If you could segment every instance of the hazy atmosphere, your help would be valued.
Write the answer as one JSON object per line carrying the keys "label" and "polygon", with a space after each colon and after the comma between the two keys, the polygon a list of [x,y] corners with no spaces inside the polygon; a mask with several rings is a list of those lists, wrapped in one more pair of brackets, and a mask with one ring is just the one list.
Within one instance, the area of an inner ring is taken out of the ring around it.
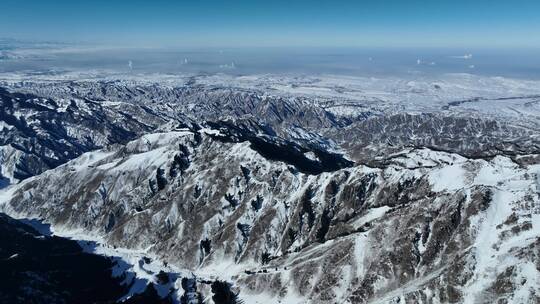
{"label": "hazy atmosphere", "polygon": [[[307,73],[376,76],[388,75],[405,76],[462,73],[523,78],[539,78],[540,71],[540,18],[535,17],[540,8],[539,1],[340,1],[338,6],[334,1],[203,1],[19,1],[5,0],[0,5],[0,10],[5,12],[0,22],[0,72],[27,70],[58,71],[80,69],[102,69],[139,72],[256,74],[261,73]],[[21,59],[16,61],[8,61],[9,57]]]}
{"label": "hazy atmosphere", "polygon": [[540,0],[414,1],[282,1],[0,0],[0,303],[135,304],[540,304],[540,17]]}

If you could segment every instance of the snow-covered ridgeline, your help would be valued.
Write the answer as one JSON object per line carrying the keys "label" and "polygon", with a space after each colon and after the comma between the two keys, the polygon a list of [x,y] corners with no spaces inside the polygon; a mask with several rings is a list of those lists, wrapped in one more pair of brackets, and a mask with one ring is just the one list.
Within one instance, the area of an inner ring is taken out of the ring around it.
{"label": "snow-covered ridgeline", "polygon": [[[10,214],[43,218],[65,233],[93,235],[103,253],[124,255],[137,273],[141,255],[151,256],[155,263],[145,267],[155,272],[167,261],[170,268],[179,273],[193,273],[202,278],[219,278],[234,282],[241,291],[241,298],[257,300],[279,299],[289,303],[322,303],[329,297],[350,303],[439,298],[450,295],[446,288],[454,288],[453,296],[464,301],[473,301],[489,294],[489,299],[505,298],[523,302],[538,295],[537,270],[532,266],[539,261],[530,251],[538,247],[539,236],[538,165],[519,165],[507,157],[473,160],[454,154],[423,149],[405,150],[391,157],[386,167],[378,169],[360,166],[315,175],[299,174],[291,164],[265,159],[246,142],[236,143],[221,142],[215,138],[216,132],[203,130],[199,139],[190,130],[147,135],[126,145],[88,153],[62,166],[2,191],[2,209]],[[512,285],[513,294],[499,294],[495,286],[504,282]],[[113,246],[131,248],[115,252]],[[203,245],[202,240],[210,240],[208,248]],[[463,273],[458,281],[453,273]]]}
{"label": "snow-covered ridgeline", "polygon": [[[516,119],[522,116],[538,116],[538,97],[540,93],[540,85],[538,81],[473,75],[469,74],[447,74],[434,77],[418,76],[409,78],[389,77],[384,78],[331,75],[308,76],[264,74],[260,75],[238,76],[222,74],[208,75],[178,74],[174,75],[154,74],[125,74],[108,71],[91,71],[86,73],[74,72],[67,72],[54,75],[32,75],[16,73],[5,73],[0,76],[0,83],[16,90],[60,97],[76,95],[85,96],[107,83],[110,89],[110,100],[122,96],[126,99],[122,90],[129,87],[132,98],[141,93],[153,95],[154,99],[166,101],[171,97],[175,98],[173,91],[178,88],[189,88],[194,84],[200,86],[196,90],[210,90],[221,89],[245,92],[255,92],[263,99],[281,97],[300,97],[302,102],[319,105],[327,109],[338,116],[349,116],[368,111],[374,111],[387,113],[398,113],[404,111],[422,113],[447,110],[473,115],[508,116]],[[157,90],[162,92],[161,96],[156,95]],[[114,93],[122,93],[117,97]]]}

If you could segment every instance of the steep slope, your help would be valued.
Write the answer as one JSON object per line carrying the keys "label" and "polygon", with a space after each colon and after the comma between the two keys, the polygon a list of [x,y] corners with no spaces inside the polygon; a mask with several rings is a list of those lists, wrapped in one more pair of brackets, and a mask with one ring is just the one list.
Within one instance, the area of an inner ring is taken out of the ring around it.
{"label": "steep slope", "polygon": [[[262,129],[267,133],[300,143],[344,151],[357,161],[371,163],[375,158],[409,147],[427,147],[473,157],[538,153],[540,149],[539,129],[540,95],[535,82],[479,77],[464,75],[448,75],[441,80],[369,79],[331,76],[319,77],[268,77],[186,76],[166,77],[148,76],[148,80],[113,78],[109,80],[47,81],[5,82],[11,91],[41,96],[54,100],[91,100],[105,107],[115,104],[124,108],[132,108],[130,115],[139,121],[146,122],[137,113],[157,115],[166,121],[174,120],[211,121],[232,120],[245,125],[251,125],[254,133]],[[291,88],[283,87],[287,82]]]}
{"label": "steep slope", "polygon": [[105,257],[84,253],[76,242],[54,236],[42,235],[32,228],[3,214],[0,214],[0,267],[2,271],[0,282],[0,302],[6,303],[107,303],[118,299],[127,292],[126,287],[121,285],[121,278],[112,278],[113,261]]}
{"label": "steep slope", "polygon": [[456,153],[472,158],[492,157],[498,155],[505,155],[511,157],[518,155],[536,154],[540,153],[540,130],[534,127],[521,127],[514,121],[502,121],[462,115],[458,116],[447,113],[424,113],[418,114],[402,113],[400,114],[370,117],[362,121],[354,123],[344,128],[334,129],[325,132],[325,136],[331,138],[354,159],[366,163],[376,164],[379,159],[383,159],[389,154],[397,152],[408,147],[428,147],[433,149]]}
{"label": "steep slope", "polygon": [[24,93],[12,93],[0,87],[0,162],[2,166],[0,175],[13,182],[27,178],[64,163],[78,156],[83,153],[116,143],[125,143],[155,129],[167,120],[158,115],[142,110],[141,107],[129,104],[118,104],[102,102],[97,102],[87,99],[52,99]]}
{"label": "steep slope", "polygon": [[[62,230],[82,229],[90,235],[102,237],[109,244],[121,247],[148,249],[157,257],[202,277],[219,278],[234,283],[245,303],[262,303],[282,301],[293,303],[381,303],[396,302],[491,303],[499,301],[533,303],[540,299],[540,262],[538,254],[540,248],[539,155],[520,156],[518,164],[508,157],[498,156],[487,159],[469,159],[456,154],[411,148],[387,156],[378,168],[343,162],[344,166],[326,167],[324,162],[340,160],[339,156],[289,145],[261,135],[257,141],[227,125],[212,128],[192,128],[146,135],[125,145],[87,153],[72,161],[4,190],[0,209],[14,215],[43,218]],[[269,158],[268,149],[275,149],[296,157]],[[305,170],[305,163],[328,170]]]}

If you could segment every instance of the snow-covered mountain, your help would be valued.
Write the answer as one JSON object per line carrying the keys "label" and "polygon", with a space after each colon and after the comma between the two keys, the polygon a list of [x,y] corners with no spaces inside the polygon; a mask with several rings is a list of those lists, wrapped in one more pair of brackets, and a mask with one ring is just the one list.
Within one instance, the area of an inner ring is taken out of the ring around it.
{"label": "snow-covered mountain", "polygon": [[[540,88],[539,83],[462,75],[459,79],[455,74],[439,80],[409,81],[362,79],[332,77],[324,78],[275,78],[268,77],[252,78],[223,76],[219,78],[200,76],[171,78],[156,76],[149,81],[141,78],[83,78],[79,80],[57,79],[52,76],[31,76],[10,75],[1,81],[5,88],[0,91],[2,106],[2,143],[3,175],[12,180],[20,180],[56,166],[85,152],[111,144],[122,143],[154,130],[168,122],[180,123],[231,120],[253,132],[276,136],[310,146],[316,145],[324,148],[347,153],[349,157],[360,162],[369,163],[377,156],[396,152],[405,147],[428,147],[473,157],[535,153],[540,150],[539,138]],[[284,83],[290,83],[291,88],[284,87]]]}
{"label": "snow-covered mountain", "polygon": [[11,180],[16,181],[38,174],[47,169],[53,168],[86,152],[108,145],[116,143],[124,143],[141,135],[153,130],[166,121],[159,116],[133,104],[100,103],[86,99],[54,99],[21,93],[13,93],[0,87],[0,134],[0,160],[2,160],[2,176]]}
{"label": "snow-covered mountain", "polygon": [[[327,88],[340,81],[330,77],[325,79],[293,78],[295,86],[285,89],[279,86],[291,78],[222,78],[200,76],[156,83],[129,78],[69,81],[36,79],[19,83],[15,77],[3,80],[2,101],[2,174],[13,184],[0,191],[0,210],[15,217],[38,218],[50,223],[58,234],[80,238],[84,236],[106,246],[140,252],[161,263],[148,276],[147,282],[158,283],[159,269],[176,274],[172,287],[178,291],[178,301],[202,299],[215,304],[222,285],[209,283],[217,280],[229,283],[244,303],[537,303],[540,299],[540,151],[538,124],[540,87],[528,87],[535,83],[495,79],[460,79],[455,76],[433,83],[388,80],[385,85],[372,79],[370,93],[359,79],[341,78],[344,84],[329,94]],[[473,89],[478,82],[492,86]],[[310,91],[294,92],[307,85]]]}

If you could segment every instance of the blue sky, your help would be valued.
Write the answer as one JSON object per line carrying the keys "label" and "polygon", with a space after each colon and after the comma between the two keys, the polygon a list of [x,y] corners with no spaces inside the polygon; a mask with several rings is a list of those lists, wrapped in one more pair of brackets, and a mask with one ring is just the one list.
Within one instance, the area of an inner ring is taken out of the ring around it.
{"label": "blue sky", "polygon": [[532,0],[422,1],[394,1],[390,0],[368,1],[294,1],[224,1],[202,0],[182,1],[96,0],[92,1],[58,0],[0,0],[0,37],[47,40],[96,42],[113,45],[146,46],[223,47],[238,46],[334,46],[411,47],[540,47],[540,0]]}

